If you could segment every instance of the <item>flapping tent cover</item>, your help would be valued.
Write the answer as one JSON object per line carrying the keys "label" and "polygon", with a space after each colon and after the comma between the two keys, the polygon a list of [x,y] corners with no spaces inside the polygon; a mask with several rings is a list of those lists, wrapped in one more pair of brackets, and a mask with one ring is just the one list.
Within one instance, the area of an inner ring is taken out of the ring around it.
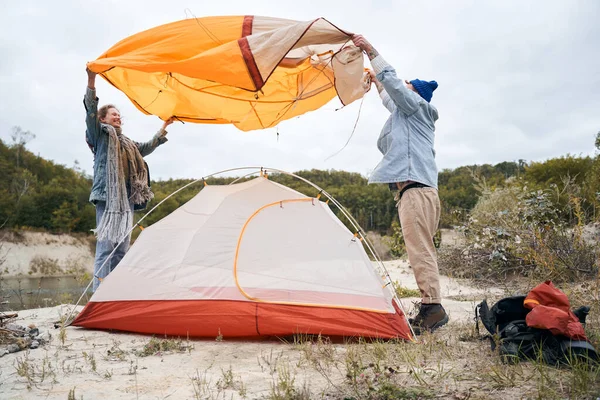
{"label": "flapping tent cover", "polygon": [[319,108],[337,96],[344,106],[363,96],[368,89],[362,53],[350,40],[351,34],[338,28],[323,18],[307,21],[301,21],[255,16],[228,16],[220,17],[191,18],[156,27],[129,37],[116,44],[87,66],[125,94],[143,113],[156,115],[165,120],[172,116],[190,122],[223,124],[232,123],[243,131],[272,127],[282,121]]}
{"label": "flapping tent cover", "polygon": [[252,337],[264,335],[289,335],[297,333],[411,339],[411,334],[406,319],[395,300],[390,288],[376,272],[361,243],[340,221],[325,202],[304,195],[262,177],[242,183],[224,186],[210,185],[185,204],[166,217],[144,230],[117,267],[103,282],[74,322],[75,326],[156,334],[198,337]]}

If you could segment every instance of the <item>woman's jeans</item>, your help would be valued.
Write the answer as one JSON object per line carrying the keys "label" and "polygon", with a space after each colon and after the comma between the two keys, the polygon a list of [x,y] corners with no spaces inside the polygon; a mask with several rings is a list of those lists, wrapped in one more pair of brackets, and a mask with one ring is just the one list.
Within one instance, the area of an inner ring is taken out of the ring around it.
{"label": "woman's jeans", "polygon": [[[115,251],[110,258],[110,260],[105,263],[106,260],[114,249],[116,244],[114,244],[109,241],[98,241],[96,245],[96,249],[94,267],[94,272],[93,291],[95,292],[103,279],[107,277],[109,273],[113,271],[117,265],[121,260],[129,248],[131,234],[129,234],[127,238],[120,243]],[[106,206],[106,202],[98,201],[95,206],[96,208],[96,226],[98,226],[102,218]],[[132,206],[132,213],[133,211],[133,204]]]}

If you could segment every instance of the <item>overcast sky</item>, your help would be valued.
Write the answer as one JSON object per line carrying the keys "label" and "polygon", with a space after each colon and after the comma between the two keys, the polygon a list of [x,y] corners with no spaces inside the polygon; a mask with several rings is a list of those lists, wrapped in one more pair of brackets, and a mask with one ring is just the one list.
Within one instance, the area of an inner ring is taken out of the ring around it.
{"label": "overcast sky", "polygon": [[[85,65],[120,40],[142,30],[192,16],[233,15],[261,15],[301,20],[325,17],[340,28],[365,35],[403,79],[435,79],[439,84],[432,101],[441,115],[436,125],[437,162],[439,170],[470,164],[494,163],[522,159],[538,161],[567,154],[594,155],[594,138],[600,127],[600,1],[401,1],[395,0],[302,2],[298,1],[200,1],[160,0],[126,1],[109,0],[63,1],[20,0],[13,2],[3,1],[0,16],[0,138],[9,143],[11,127],[17,125],[37,135],[27,146],[33,152],[70,168],[76,159],[87,173],[92,172],[92,155],[85,143],[85,116],[82,100],[86,84]],[[291,171],[315,168],[345,170],[367,175],[382,158],[376,147],[376,139],[388,115],[374,89],[366,95],[354,136],[343,151],[327,160],[347,142],[359,112],[360,100],[336,112],[341,103],[336,99],[319,110],[280,123],[278,139],[275,129],[242,132],[229,125],[173,124],[169,129],[169,142],[147,157],[153,179],[196,178],[224,169],[256,165]],[[97,91],[101,103],[116,103],[124,118],[124,132],[134,140],[147,141],[162,124],[158,117],[142,115],[123,94],[98,78]]]}

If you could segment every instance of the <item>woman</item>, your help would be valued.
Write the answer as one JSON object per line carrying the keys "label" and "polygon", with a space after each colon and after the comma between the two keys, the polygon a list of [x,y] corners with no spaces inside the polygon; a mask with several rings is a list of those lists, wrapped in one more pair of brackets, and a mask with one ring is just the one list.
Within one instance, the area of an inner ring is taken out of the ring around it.
{"label": "woman", "polygon": [[[134,209],[143,209],[154,196],[150,188],[149,171],[143,157],[151,153],[159,146],[167,141],[165,129],[173,122],[172,118],[164,122],[162,127],[151,140],[145,143],[134,142],[122,134],[120,113],[114,105],[110,104],[98,108],[98,99],[95,92],[96,73],[87,69],[88,83],[84,101],[86,112],[86,141],[94,156],[94,176],[90,199],[96,208],[96,227],[94,231],[97,237],[94,271],[93,292],[97,289],[101,281],[113,270],[123,257],[128,249],[130,240],[130,230],[132,226]],[[109,261],[107,259],[116,247],[117,248]]]}

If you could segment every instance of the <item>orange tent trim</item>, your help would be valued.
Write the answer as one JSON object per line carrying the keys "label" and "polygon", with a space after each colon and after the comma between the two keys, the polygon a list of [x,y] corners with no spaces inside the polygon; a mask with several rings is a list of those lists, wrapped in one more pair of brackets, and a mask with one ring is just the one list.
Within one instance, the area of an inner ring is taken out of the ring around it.
{"label": "orange tent trim", "polygon": [[171,301],[124,301],[88,303],[71,325],[93,329],[106,329],[149,334],[156,334],[185,337],[216,337],[220,332],[224,337],[237,338],[254,338],[262,336],[284,336],[294,332],[309,334],[324,334],[332,336],[349,337],[355,336],[386,339],[397,338],[412,340],[409,328],[403,313],[397,306],[395,314],[382,314],[357,310],[335,309],[320,307],[307,307],[238,301],[190,300],[175,300]]}

